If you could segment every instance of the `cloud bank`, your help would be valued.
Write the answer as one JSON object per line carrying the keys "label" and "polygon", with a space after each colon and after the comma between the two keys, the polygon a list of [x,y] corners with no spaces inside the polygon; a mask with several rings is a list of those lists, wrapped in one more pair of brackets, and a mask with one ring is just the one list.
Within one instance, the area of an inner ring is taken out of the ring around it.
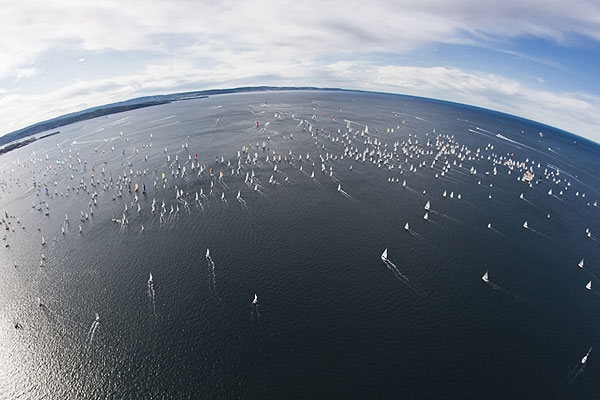
{"label": "cloud bank", "polygon": [[290,2],[118,1],[86,2],[61,0],[48,3],[37,1],[5,2],[0,20],[3,32],[0,41],[0,134],[64,113],[147,94],[246,85],[301,85],[326,86],[385,91],[437,98],[491,108],[540,121],[600,141],[600,100],[597,95],[579,90],[559,90],[542,77],[531,83],[515,70],[496,75],[483,68],[472,69],[467,58],[461,66],[448,67],[439,58],[436,65],[414,63],[414,53],[434,54],[440,47],[457,45],[476,48],[495,48],[520,39],[536,38],[550,42],[557,47],[579,45],[580,41],[600,43],[600,3],[574,1],[567,6],[558,1],[458,1],[316,1]]}

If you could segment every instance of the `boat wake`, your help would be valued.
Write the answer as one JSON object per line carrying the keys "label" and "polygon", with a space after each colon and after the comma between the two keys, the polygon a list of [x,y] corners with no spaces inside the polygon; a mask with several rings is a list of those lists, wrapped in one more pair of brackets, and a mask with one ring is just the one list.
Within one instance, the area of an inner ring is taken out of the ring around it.
{"label": "boat wake", "polygon": [[421,240],[425,240],[424,239],[420,234],[413,230],[409,228],[410,229],[404,229],[412,236],[417,238]]}
{"label": "boat wake", "polygon": [[43,303],[41,301],[39,297],[37,299],[39,308],[40,308],[46,317],[49,322],[53,322],[56,320],[56,316],[54,316],[50,309]]}
{"label": "boat wake", "polygon": [[562,395],[573,383],[576,379],[585,369],[586,364],[584,363],[578,362],[571,370],[565,379],[563,384],[561,388],[560,388],[556,397],[558,398],[562,396]]}
{"label": "boat wake", "polygon": [[237,197],[237,200],[241,206],[246,212],[250,213],[250,211],[247,205],[246,199],[245,201],[242,197],[241,198],[239,191]]}
{"label": "boat wake", "polygon": [[156,316],[155,296],[155,292],[153,284],[153,278],[151,272],[150,275],[149,279],[147,283],[147,292],[149,299],[151,308],[152,308],[154,316]]}
{"label": "boat wake", "polygon": [[215,264],[210,255],[210,251],[211,250],[207,249],[206,254],[206,259],[208,264],[210,279],[209,283],[213,288],[216,287],[216,286]]}
{"label": "boat wake", "polygon": [[341,188],[341,183],[338,187],[338,192],[344,196],[346,198],[350,200],[354,201],[354,198],[351,196]]}
{"label": "boat wake", "polygon": [[453,222],[458,223],[462,223],[461,221],[455,218],[440,212],[435,210],[431,210],[428,212],[430,212],[441,217]]}
{"label": "boat wake", "polygon": [[425,298],[427,295],[427,293],[419,288],[415,285],[403,274],[402,274],[397,266],[387,258],[387,248],[385,252],[384,251],[385,257],[383,254],[381,258],[384,264],[393,272],[397,279],[401,281],[420,297]]}
{"label": "boat wake", "polygon": [[516,300],[526,303],[543,312],[547,314],[547,312],[546,312],[534,302],[533,301],[518,295],[492,282],[488,279],[489,280],[484,280],[485,283],[492,288],[506,295],[515,299]]}
{"label": "boat wake", "polygon": [[253,302],[252,300],[251,309],[251,316],[252,320],[256,321],[256,322],[260,328],[261,326],[260,319],[261,315],[259,310],[259,306],[260,308],[258,301],[256,293]]}
{"label": "boat wake", "polygon": [[99,316],[96,312],[95,317],[95,319],[92,324],[89,330],[88,335],[88,344],[91,344],[93,340],[95,333],[99,325]]}
{"label": "boat wake", "polygon": [[541,211],[545,214],[547,214],[546,210],[545,210],[541,207],[527,199],[523,197],[521,197],[522,200],[534,207]]}
{"label": "boat wake", "polygon": [[511,239],[508,236],[492,227],[489,227],[488,229],[493,232],[505,238],[506,239]]}
{"label": "boat wake", "polygon": [[551,240],[555,240],[553,238],[545,234],[530,227],[526,230],[528,230],[547,239]]}

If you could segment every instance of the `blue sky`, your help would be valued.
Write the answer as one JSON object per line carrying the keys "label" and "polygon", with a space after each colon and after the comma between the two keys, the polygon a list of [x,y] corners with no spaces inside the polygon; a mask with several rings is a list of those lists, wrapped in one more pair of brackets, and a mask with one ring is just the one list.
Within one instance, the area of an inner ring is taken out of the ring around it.
{"label": "blue sky", "polygon": [[0,22],[0,135],[69,112],[149,94],[253,85],[335,86],[344,88],[382,91],[436,98],[490,108],[546,123],[600,142],[600,2],[584,1],[502,1],[322,1],[283,2],[259,1],[100,1],[92,3],[73,0],[58,0],[51,2],[32,1],[4,2]]}

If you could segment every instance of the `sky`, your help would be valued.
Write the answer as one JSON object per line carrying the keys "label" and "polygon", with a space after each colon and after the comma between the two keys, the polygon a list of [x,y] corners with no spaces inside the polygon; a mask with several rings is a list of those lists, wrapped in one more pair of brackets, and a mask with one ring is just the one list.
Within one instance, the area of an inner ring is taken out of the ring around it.
{"label": "sky", "polygon": [[245,86],[313,86],[380,91],[442,99],[496,110],[542,122],[600,143],[600,1],[552,0],[466,0],[330,1],[326,0],[272,1],[210,1],[100,0],[92,2],[78,0],[28,1],[0,0],[0,135],[67,113],[145,95]]}

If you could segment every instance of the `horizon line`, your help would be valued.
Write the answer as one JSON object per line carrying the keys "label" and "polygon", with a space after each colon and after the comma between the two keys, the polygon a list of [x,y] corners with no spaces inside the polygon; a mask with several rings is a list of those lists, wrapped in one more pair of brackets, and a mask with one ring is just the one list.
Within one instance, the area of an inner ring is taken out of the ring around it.
{"label": "horizon line", "polygon": [[[10,135],[15,135],[43,124],[92,111],[104,109],[108,107],[121,105],[138,100],[155,98],[156,105],[167,104],[179,100],[187,100],[184,98],[179,98],[166,99],[170,96],[181,96],[194,94],[198,96],[213,96],[243,93],[275,91],[332,91],[387,95],[404,97],[447,104],[479,110],[485,112],[506,116],[554,130],[594,145],[600,146],[600,141],[595,141],[572,132],[545,123],[521,116],[480,106],[443,99],[390,92],[332,87],[294,86],[275,86],[262,85],[258,86],[243,86],[231,88],[194,90],[187,91],[147,95],[128,99],[112,103],[108,103],[89,107],[84,109],[67,113],[31,124],[22,128],[0,135],[0,140]],[[1,145],[5,145],[30,136],[75,123],[81,121],[71,121],[48,129],[12,139]],[[99,115],[85,120],[97,118],[104,115]],[[131,110],[122,110],[114,113],[126,112]]]}

